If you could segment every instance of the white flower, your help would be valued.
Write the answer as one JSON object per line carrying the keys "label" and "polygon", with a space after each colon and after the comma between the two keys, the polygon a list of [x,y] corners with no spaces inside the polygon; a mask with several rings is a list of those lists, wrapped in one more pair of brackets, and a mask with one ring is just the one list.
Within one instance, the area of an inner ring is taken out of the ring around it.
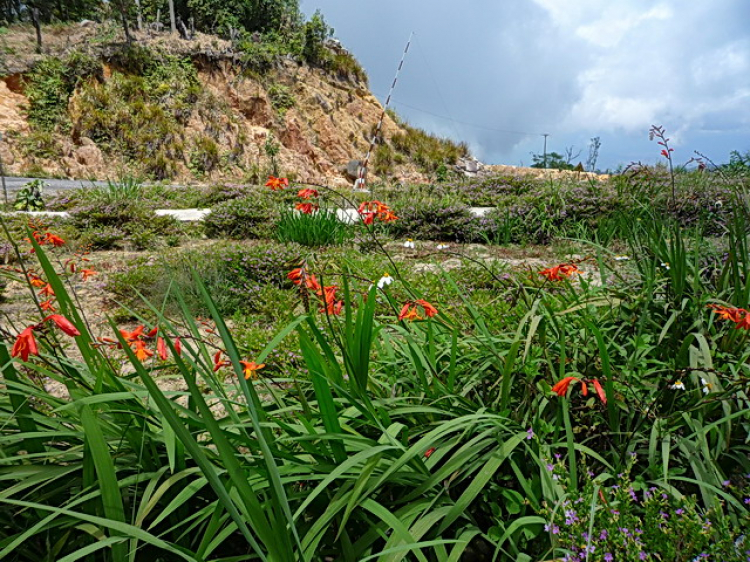
{"label": "white flower", "polygon": [[682,381],[678,380],[678,381],[671,385],[670,386],[669,388],[673,390],[685,390],[686,387]]}
{"label": "white flower", "polygon": [[388,273],[384,273],[384,274],[379,280],[377,283],[377,288],[379,289],[383,289],[384,287],[393,283],[393,279]]}
{"label": "white flower", "polygon": [[413,240],[412,239],[408,239],[403,244],[405,248],[415,248],[415,244]]}
{"label": "white flower", "polygon": [[616,261],[626,261],[630,260],[630,257],[626,255],[618,255],[614,257],[615,262]]}
{"label": "white flower", "polygon": [[707,393],[711,392],[712,387],[712,384],[705,379],[706,378],[701,378],[702,389],[704,394],[709,394]]}
{"label": "white flower", "polygon": [[721,208],[723,206],[723,202],[721,200],[717,200],[714,205],[717,207]]}
{"label": "white flower", "polygon": [[668,262],[661,262],[661,267],[665,268],[668,272],[670,270],[670,266]]}
{"label": "white flower", "polygon": [[437,250],[444,250],[449,248],[449,246],[450,245],[441,243],[436,246]]}

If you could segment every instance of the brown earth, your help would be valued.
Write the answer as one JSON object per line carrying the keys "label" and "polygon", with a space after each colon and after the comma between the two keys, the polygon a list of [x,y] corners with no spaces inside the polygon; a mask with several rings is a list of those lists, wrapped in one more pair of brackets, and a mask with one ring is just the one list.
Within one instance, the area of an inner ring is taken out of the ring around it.
{"label": "brown earth", "polygon": [[[344,171],[350,160],[363,159],[368,149],[371,132],[384,110],[363,82],[352,76],[334,76],[291,60],[282,59],[266,78],[243,75],[238,55],[228,41],[201,34],[187,41],[168,33],[142,33],[135,34],[138,43],[159,49],[168,54],[190,56],[198,68],[202,87],[227,109],[223,112],[195,110],[183,132],[183,143],[188,148],[196,138],[210,134],[223,154],[234,154],[238,159],[233,166],[222,166],[201,179],[208,181],[239,178],[250,169],[267,171],[271,166],[264,147],[270,135],[281,145],[277,160],[281,172],[300,181],[340,186],[353,184]],[[32,169],[54,176],[78,179],[106,179],[115,173],[128,171],[126,163],[107,156],[88,138],[60,137],[56,139],[60,154],[58,158],[42,158],[21,147],[20,138],[28,134],[29,128],[25,110],[27,100],[24,95],[23,77],[44,55],[35,53],[34,32],[30,26],[16,26],[0,38],[0,105],[0,129],[10,133],[0,143],[0,153],[10,174],[22,175]],[[44,53],[61,56],[76,49],[102,58],[105,81],[113,69],[105,62],[123,43],[120,29],[108,25],[91,23],[87,25],[47,26],[43,31]],[[285,111],[275,110],[268,92],[269,84],[285,86],[294,99],[294,106]],[[394,178],[403,181],[418,181],[426,179],[412,164],[394,168]],[[177,163],[177,181],[189,181],[195,178],[186,159]],[[383,126],[383,137],[387,139],[402,129],[386,114]],[[74,93],[69,105],[71,117],[75,123],[76,97]]]}

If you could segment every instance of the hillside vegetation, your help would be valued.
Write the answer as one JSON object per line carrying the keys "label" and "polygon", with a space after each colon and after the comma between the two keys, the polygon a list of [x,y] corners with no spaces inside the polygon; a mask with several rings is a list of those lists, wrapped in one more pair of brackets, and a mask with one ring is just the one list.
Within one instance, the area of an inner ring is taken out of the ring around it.
{"label": "hillside vegetation", "polygon": [[[363,158],[383,109],[368,89],[366,74],[353,56],[331,37],[333,32],[319,13],[305,22],[294,2],[270,2],[264,17],[242,10],[214,10],[211,23],[204,14],[208,3],[189,2],[175,6],[182,34],[169,33],[169,15],[141,1],[139,30],[137,11],[127,10],[124,27],[114,13],[92,1],[69,13],[67,18],[95,17],[102,21],[67,22],[58,8],[39,11],[41,48],[33,26],[4,10],[5,20],[15,22],[0,35],[0,74],[5,75],[0,85],[0,125],[10,133],[0,147],[0,154],[12,173],[39,176],[62,176],[79,178],[110,177],[127,173],[158,180],[227,179],[252,182],[272,173],[315,182],[350,183],[344,172],[349,161]],[[385,118],[373,168],[378,179],[420,181],[468,152],[465,146],[434,137],[401,122],[390,112]]]}

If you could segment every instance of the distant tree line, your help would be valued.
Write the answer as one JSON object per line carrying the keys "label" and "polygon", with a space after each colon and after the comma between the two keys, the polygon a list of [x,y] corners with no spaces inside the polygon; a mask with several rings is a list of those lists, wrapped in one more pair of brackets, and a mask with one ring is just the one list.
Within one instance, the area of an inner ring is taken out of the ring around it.
{"label": "distant tree line", "polygon": [[168,29],[181,22],[198,31],[225,36],[239,32],[258,32],[263,33],[288,29],[298,29],[305,23],[297,0],[78,0],[0,0],[0,23],[7,24],[22,22],[45,24],[56,22],[70,22],[85,19],[100,20],[113,18],[122,21],[129,27],[145,24],[159,23]]}

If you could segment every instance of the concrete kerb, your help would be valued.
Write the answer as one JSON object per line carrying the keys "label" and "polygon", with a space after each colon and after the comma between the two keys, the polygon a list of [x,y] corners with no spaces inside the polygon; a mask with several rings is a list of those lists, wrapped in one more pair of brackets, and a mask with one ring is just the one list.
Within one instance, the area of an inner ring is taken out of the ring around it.
{"label": "concrete kerb", "polygon": [[[202,221],[210,213],[210,209],[160,209],[153,212],[158,216],[173,216],[177,221],[188,222]],[[70,213],[63,211],[16,211],[0,213],[5,216],[15,216],[20,215],[70,218]],[[349,224],[353,224],[360,220],[357,210],[353,208],[347,208],[345,209],[336,209],[337,218],[342,222]],[[496,208],[492,207],[471,207],[470,212],[476,216],[481,217]]]}

